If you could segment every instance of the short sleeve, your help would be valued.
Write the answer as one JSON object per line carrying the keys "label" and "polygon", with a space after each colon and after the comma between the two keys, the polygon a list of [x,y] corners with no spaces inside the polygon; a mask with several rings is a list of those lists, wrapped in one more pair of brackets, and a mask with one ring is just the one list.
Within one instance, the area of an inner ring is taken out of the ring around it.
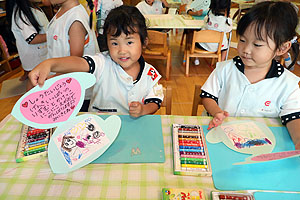
{"label": "short sleeve", "polygon": [[216,98],[218,98],[220,89],[221,89],[220,79],[218,74],[221,69],[218,67],[219,63],[217,63],[217,67],[214,70],[210,75],[204,84],[201,89],[207,93],[208,93]]}
{"label": "short sleeve", "polygon": [[146,97],[144,101],[144,104],[151,103],[155,103],[160,107],[163,100],[164,99],[163,88],[161,84],[156,83],[150,90],[150,91]]}
{"label": "short sleeve", "polygon": [[281,118],[282,122],[284,125],[290,121],[294,120],[295,119],[299,119],[300,117],[300,90],[298,87],[297,89],[293,91],[286,101],[282,107],[282,109],[279,115]]}
{"label": "short sleeve", "polygon": [[24,39],[27,43],[31,43],[31,42],[38,33],[34,27],[29,21],[26,16],[22,13],[22,17],[25,21],[27,23],[24,23],[19,17],[18,20],[18,26],[20,27],[22,35]]}

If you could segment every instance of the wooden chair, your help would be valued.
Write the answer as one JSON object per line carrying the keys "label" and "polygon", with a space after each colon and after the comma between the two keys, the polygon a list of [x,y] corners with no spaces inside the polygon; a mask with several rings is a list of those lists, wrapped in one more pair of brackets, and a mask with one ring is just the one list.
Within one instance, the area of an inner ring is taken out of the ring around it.
{"label": "wooden chair", "polygon": [[[221,50],[223,38],[224,33],[213,30],[202,30],[200,31],[194,31],[193,36],[192,42],[193,43],[189,44],[190,48],[187,48],[185,56],[186,64],[186,76],[189,76],[189,61],[190,57],[198,57],[202,58],[204,57],[208,58],[212,58],[212,61],[211,66],[213,65],[215,57],[216,58],[217,58],[219,63],[221,60]],[[207,43],[218,43],[218,48],[216,52],[212,52],[200,49],[195,47],[196,42]]]}
{"label": "wooden chair", "polygon": [[165,88],[164,86],[163,91],[164,95],[164,99],[161,105],[161,107],[165,107],[166,109],[166,115],[171,115],[172,101],[172,88],[169,86],[168,86]]}
{"label": "wooden chair", "polygon": [[169,80],[170,75],[171,61],[171,51],[168,46],[167,39],[167,33],[152,30],[148,30],[148,37],[149,39],[147,47],[143,50],[143,57],[146,59],[162,59],[166,60],[166,80]]}
{"label": "wooden chair", "polygon": [[198,106],[201,105],[202,105],[202,101],[200,96],[201,92],[201,87],[203,86],[199,85],[195,85],[194,95],[192,109],[192,116],[197,116]]}

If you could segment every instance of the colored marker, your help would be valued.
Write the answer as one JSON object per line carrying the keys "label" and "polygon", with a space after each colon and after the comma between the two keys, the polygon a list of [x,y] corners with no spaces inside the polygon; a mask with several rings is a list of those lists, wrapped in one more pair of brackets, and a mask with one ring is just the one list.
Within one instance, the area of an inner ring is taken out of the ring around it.
{"label": "colored marker", "polygon": [[207,165],[207,162],[205,161],[195,161],[181,160],[181,164],[186,164],[201,165]]}
{"label": "colored marker", "polygon": [[30,143],[26,144],[25,149],[30,149],[28,148],[39,146],[44,144],[48,144],[48,142],[44,140],[40,140],[42,141],[35,141],[38,143],[34,143],[28,144]]}
{"label": "colored marker", "polygon": [[192,158],[205,159],[206,159],[206,156],[204,155],[187,155],[181,154],[181,158],[183,159]]}
{"label": "colored marker", "polygon": [[204,154],[204,149],[179,149],[180,152],[203,152]]}
{"label": "colored marker", "polygon": [[47,152],[43,151],[45,152],[41,154],[40,152],[38,155],[38,153],[30,155],[25,156],[20,158],[17,158],[16,161],[18,163],[23,162],[29,160],[35,159],[36,158],[41,157]]}
{"label": "colored marker", "polygon": [[40,145],[28,148],[29,149],[25,149],[28,151],[36,149],[47,146],[49,144],[43,144],[41,145]]}
{"label": "colored marker", "polygon": [[37,140],[32,142],[28,142],[27,145],[31,145],[45,142],[48,142],[48,138],[44,138],[46,139]]}
{"label": "colored marker", "polygon": [[182,157],[181,159],[180,157],[180,160],[184,160],[193,161],[207,161],[207,159],[205,158],[186,158]]}
{"label": "colored marker", "polygon": [[47,150],[47,146],[45,146],[40,148],[39,148],[27,151],[24,151],[24,156],[26,156],[34,154],[41,152],[43,152]]}
{"label": "colored marker", "polygon": [[183,149],[192,150],[203,150],[204,152],[204,147],[198,146],[179,146],[179,149],[185,150]]}
{"label": "colored marker", "polygon": [[36,135],[34,134],[44,133],[45,132],[46,134],[47,130],[43,129],[34,129],[36,130],[32,130],[27,132],[27,136]]}
{"label": "colored marker", "polygon": [[185,151],[181,151],[179,152],[181,156],[182,154],[185,155],[200,155],[204,156],[206,154],[203,152],[197,152]]}
{"label": "colored marker", "polygon": [[194,164],[196,165],[192,164],[181,164],[181,167],[184,168],[207,168],[207,165],[198,165]]}

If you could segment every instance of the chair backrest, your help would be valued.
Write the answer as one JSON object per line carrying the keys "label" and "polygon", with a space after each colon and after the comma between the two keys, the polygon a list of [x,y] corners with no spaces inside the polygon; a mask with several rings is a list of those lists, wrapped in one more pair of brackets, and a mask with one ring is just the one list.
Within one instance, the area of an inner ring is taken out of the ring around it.
{"label": "chair backrest", "polygon": [[[147,47],[145,51],[145,53],[150,53],[151,55],[151,50],[155,51],[155,49],[159,48],[161,53],[163,53],[164,56],[167,56],[168,50],[167,37],[167,33],[157,31],[153,30],[148,30],[148,42]],[[163,51],[161,52],[161,48]]]}
{"label": "chair backrest", "polygon": [[169,86],[168,86],[165,88],[164,86],[163,91],[164,95],[164,99],[161,105],[161,106],[166,108],[166,115],[171,115],[172,101],[172,88]]}
{"label": "chair backrest", "polygon": [[202,105],[202,101],[200,96],[201,92],[201,87],[203,86],[199,85],[195,85],[194,95],[192,109],[192,116],[197,116],[198,106],[198,105]]}
{"label": "chair backrest", "polygon": [[196,42],[203,43],[218,43],[218,47],[217,54],[219,54],[221,53],[221,49],[222,45],[224,32],[221,32],[213,30],[201,30],[199,31],[194,31],[193,36],[192,44],[191,49],[191,53],[193,54],[195,50],[195,46]]}

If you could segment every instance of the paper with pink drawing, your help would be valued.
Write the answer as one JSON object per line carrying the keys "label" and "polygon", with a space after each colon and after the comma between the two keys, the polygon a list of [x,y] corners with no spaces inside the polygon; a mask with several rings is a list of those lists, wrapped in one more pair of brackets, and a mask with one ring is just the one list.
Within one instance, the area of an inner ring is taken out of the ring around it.
{"label": "paper with pink drawing", "polygon": [[[263,123],[258,122],[249,120],[242,120],[238,121],[233,121],[224,123],[218,127],[214,128],[207,134],[206,138],[208,142],[213,143],[217,143],[222,142],[231,149],[240,153],[253,154],[250,158],[263,154],[267,154],[272,152],[276,144],[276,140],[271,130]],[[257,162],[262,162],[260,161],[256,161],[249,159],[245,159],[247,160],[236,164],[247,164]]]}
{"label": "paper with pink drawing", "polygon": [[18,100],[13,109],[11,114],[17,119],[26,125],[38,128],[46,129],[55,127],[63,123],[69,119],[76,116],[79,111],[84,100],[85,92],[86,89],[94,85],[95,81],[94,75],[88,73],[78,72],[57,76],[45,81],[43,87],[36,86],[25,94]]}
{"label": "paper with pink drawing", "polygon": [[88,164],[103,154],[109,147],[114,141],[118,135],[119,131],[121,127],[121,119],[117,116],[109,116],[105,121],[100,117],[96,115],[89,114],[86,114],[75,117],[73,120],[66,122],[63,126],[59,126],[55,131],[50,141],[49,146],[48,157],[51,169],[55,173],[67,173],[71,171],[75,170]]}

